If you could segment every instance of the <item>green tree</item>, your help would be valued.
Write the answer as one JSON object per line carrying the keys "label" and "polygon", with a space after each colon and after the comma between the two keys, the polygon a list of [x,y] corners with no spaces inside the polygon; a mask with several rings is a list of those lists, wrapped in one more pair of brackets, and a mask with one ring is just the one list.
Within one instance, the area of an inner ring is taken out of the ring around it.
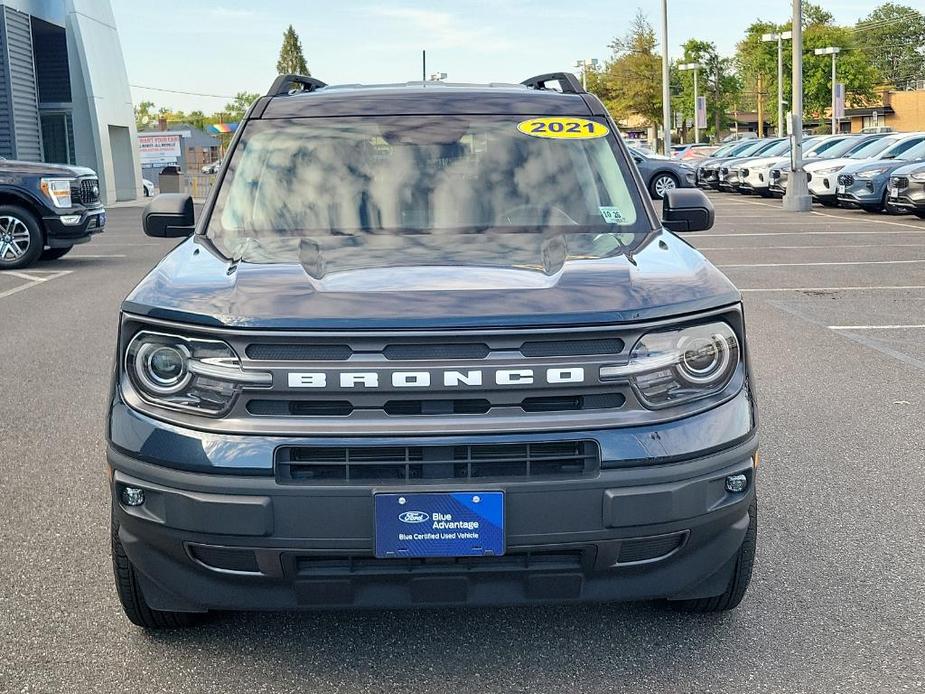
{"label": "green tree", "polygon": [[156,105],[151,101],[145,100],[134,106],[134,112],[136,124],[136,130],[143,130],[149,128],[152,123],[156,123],[157,119]]}
{"label": "green tree", "polygon": [[588,71],[588,86],[604,103],[615,119],[621,120],[633,115],[639,116],[649,124],[660,123],[662,114],[661,82],[661,58],[656,52],[657,43],[654,30],[641,9],[634,19],[629,31],[625,36],[615,38],[610,45],[612,56],[600,71]]}
{"label": "green tree", "polygon": [[[715,43],[691,39],[683,44],[683,57],[679,63],[699,63],[701,67],[698,72],[698,81],[699,95],[706,97],[707,109],[707,122],[704,126],[702,136],[712,134],[716,139],[727,125],[727,114],[734,106],[740,90],[739,80],[734,73],[731,59],[719,57]],[[673,108],[682,113],[685,120],[693,120],[695,107],[693,86],[694,78],[692,71],[677,71],[673,80],[678,84],[678,95],[673,101]]]}
{"label": "green tree", "polygon": [[278,74],[296,74],[309,76],[310,73],[305,60],[300,40],[292,25],[289,25],[288,29],[284,32],[282,45],[277,65]]}
{"label": "green tree", "polygon": [[858,49],[877,71],[882,79],[900,89],[913,87],[916,80],[925,79],[925,15],[909,6],[886,2],[875,9],[854,26],[854,38]]}
{"label": "green tree", "polygon": [[[879,75],[865,53],[856,49],[855,32],[851,28],[836,26],[830,14],[807,2],[804,6],[804,63],[803,67],[804,111],[808,117],[822,118],[831,105],[831,56],[815,56],[813,49],[833,46],[843,49],[837,58],[837,80],[845,84],[847,102],[864,103],[872,97]],[[764,33],[787,31],[791,28],[790,22],[776,23],[758,20],[748,27],[745,38],[737,45],[735,63],[743,88],[739,105],[742,109],[755,110],[759,96],[758,83],[760,75],[766,115],[771,122],[776,122],[777,60],[777,45],[773,42],[763,42],[761,38]],[[786,42],[783,91],[786,111],[789,107],[790,81],[790,43]]]}
{"label": "green tree", "polygon": [[247,110],[253,102],[260,98],[261,94],[241,91],[236,94],[233,101],[226,104],[222,113],[216,115],[223,119],[214,122],[237,122],[241,120]]}

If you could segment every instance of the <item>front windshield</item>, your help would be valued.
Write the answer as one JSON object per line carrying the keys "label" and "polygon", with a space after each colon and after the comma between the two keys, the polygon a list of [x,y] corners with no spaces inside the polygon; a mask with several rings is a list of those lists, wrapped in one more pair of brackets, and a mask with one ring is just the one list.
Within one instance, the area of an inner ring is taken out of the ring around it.
{"label": "front windshield", "polygon": [[[411,254],[426,247],[479,244],[496,245],[499,233],[507,236],[505,244],[536,245],[524,232],[586,233],[596,247],[629,245],[634,234],[652,231],[637,196],[629,191],[630,174],[620,162],[610,136],[601,136],[605,126],[599,121],[584,121],[596,134],[579,138],[551,138],[532,136],[517,127],[530,120],[523,117],[451,116],[390,116],[369,118],[346,117],[256,121],[249,123],[232,157],[205,233],[226,257],[258,261],[303,258],[307,244],[316,249],[335,239],[351,238],[355,248],[368,249],[388,235],[387,249],[394,254]],[[439,244],[420,237],[440,233]],[[448,234],[469,234],[465,240]],[[578,255],[592,251],[576,249]]]}
{"label": "front windshield", "polygon": [[767,146],[768,146],[768,143],[764,141],[755,141],[745,144],[741,148],[730,153],[730,156],[748,156],[757,153]]}
{"label": "front windshield", "polygon": [[853,137],[849,137],[841,139],[832,138],[833,141],[825,140],[815,149],[814,155],[819,158],[824,159],[830,159],[844,156],[865,143],[859,143],[857,138]]}
{"label": "front windshield", "polygon": [[[895,159],[902,160],[915,160],[923,158],[925,155],[925,138],[917,140],[912,140],[908,141],[908,147],[899,152],[890,152],[895,154]],[[898,147],[893,149],[899,149]]]}
{"label": "front windshield", "polygon": [[850,152],[848,158],[861,160],[875,157],[897,143],[898,138],[892,137],[885,137],[867,143],[861,147]]}
{"label": "front windshield", "polygon": [[762,156],[778,156],[784,154],[790,150],[790,144],[789,140],[782,140],[771,146],[761,152]]}

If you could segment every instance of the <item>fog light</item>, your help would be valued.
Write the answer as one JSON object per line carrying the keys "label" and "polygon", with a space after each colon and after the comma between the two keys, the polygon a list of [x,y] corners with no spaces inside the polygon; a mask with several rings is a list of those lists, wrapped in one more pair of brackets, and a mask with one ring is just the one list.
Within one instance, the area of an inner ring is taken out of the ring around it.
{"label": "fog light", "polygon": [[81,215],[64,215],[59,218],[62,223],[66,225],[74,225],[80,223]]}
{"label": "fog light", "polygon": [[731,493],[740,493],[746,491],[748,484],[748,480],[745,474],[738,474],[736,475],[731,475],[726,477],[725,482],[725,489]]}
{"label": "fog light", "polygon": [[[127,506],[139,506],[143,504],[145,500],[144,490],[139,488],[131,487],[123,487],[121,494],[122,502]],[[727,480],[727,489],[728,487],[728,478]]]}

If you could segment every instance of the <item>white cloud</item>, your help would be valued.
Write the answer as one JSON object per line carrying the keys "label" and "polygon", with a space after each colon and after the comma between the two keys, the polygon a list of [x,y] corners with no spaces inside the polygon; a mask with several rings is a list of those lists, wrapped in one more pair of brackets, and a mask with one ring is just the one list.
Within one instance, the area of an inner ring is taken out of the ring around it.
{"label": "white cloud", "polygon": [[406,7],[376,7],[365,10],[369,14],[404,25],[418,37],[426,37],[426,46],[436,48],[454,48],[478,46],[482,51],[503,51],[510,50],[513,44],[494,28],[466,20],[450,12]]}

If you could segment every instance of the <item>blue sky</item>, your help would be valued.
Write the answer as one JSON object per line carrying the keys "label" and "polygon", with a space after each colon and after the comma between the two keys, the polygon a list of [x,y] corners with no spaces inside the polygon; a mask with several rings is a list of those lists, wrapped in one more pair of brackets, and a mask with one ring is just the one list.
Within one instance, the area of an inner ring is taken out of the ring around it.
{"label": "blue sky", "polygon": [[[311,73],[330,83],[407,81],[421,78],[420,49],[428,52],[428,72],[447,72],[451,81],[518,81],[537,73],[573,68],[576,58],[607,58],[610,39],[624,33],[638,7],[647,13],[654,26],[660,27],[660,0],[469,0],[418,2],[410,0],[389,2],[292,0],[159,0],[155,2],[112,0],[131,85],[219,95],[211,97],[159,92],[132,87],[134,101],[150,99],[160,106],[215,112],[237,91],[265,91],[272,81],[283,32],[290,22],[299,34]],[[669,44],[673,55],[689,37],[713,40],[724,54],[730,54],[747,26],[757,18],[784,22],[789,15],[791,0],[767,0],[757,3],[728,0],[669,0]],[[840,23],[852,23],[867,14],[876,3],[869,0],[821,0]]]}

